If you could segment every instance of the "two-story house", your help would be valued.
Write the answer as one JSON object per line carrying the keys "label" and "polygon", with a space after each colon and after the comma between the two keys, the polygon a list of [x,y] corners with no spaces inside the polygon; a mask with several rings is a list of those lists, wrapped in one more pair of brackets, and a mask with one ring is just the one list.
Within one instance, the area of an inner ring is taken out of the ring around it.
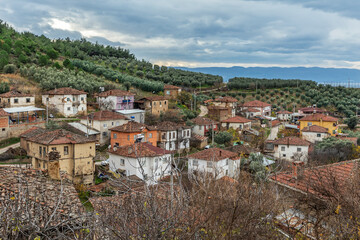
{"label": "two-story house", "polygon": [[237,129],[243,130],[244,129],[250,129],[251,127],[251,120],[245,118],[240,116],[235,116],[221,121],[221,126],[226,129],[232,128],[236,130]]}
{"label": "two-story house", "polygon": [[134,100],[135,94],[134,94],[130,92],[118,89],[112,89],[114,90],[110,90],[103,92],[102,92],[96,95],[97,102],[102,110],[126,110],[133,109],[134,107]]}
{"label": "two-story house", "polygon": [[214,99],[206,100],[205,103],[210,106],[220,107],[225,108],[228,110],[227,116],[230,117],[234,117],[236,113],[236,111],[238,100],[235,98],[227,96],[223,97],[221,97]]}
{"label": "two-story house", "polygon": [[116,112],[105,110],[101,111],[100,111],[92,113],[86,116],[82,116],[80,122],[85,125],[95,129],[100,132],[100,144],[109,144],[110,136],[110,129],[117,126],[120,126],[129,122],[129,119],[124,116],[121,114]]}
{"label": "two-story house", "polygon": [[280,111],[278,111],[277,114],[277,118],[281,121],[288,121],[292,119],[292,113],[288,111],[284,110]]}
{"label": "two-story house", "polygon": [[86,92],[67,87],[61,88],[52,90],[42,95],[42,103],[46,106],[51,107],[57,110],[61,114],[66,117],[70,117],[75,116],[79,114],[85,114],[87,111],[87,94]]}
{"label": "two-story house", "polygon": [[281,138],[274,141],[273,140],[274,150],[274,157],[278,158],[279,159],[290,161],[301,161],[306,162],[308,157],[309,151],[310,146],[311,146],[310,142],[307,141],[297,137],[284,137],[286,138]]}
{"label": "two-story house", "polygon": [[156,127],[150,126],[133,121],[130,121],[127,123],[116,127],[110,128],[111,134],[111,138],[110,142],[112,147],[115,146],[124,146],[133,144],[136,142],[149,142],[152,146],[157,146],[158,133]]}
{"label": "two-story house", "polygon": [[109,149],[109,165],[111,170],[115,172],[122,172],[126,176],[135,175],[141,179],[146,181],[149,183],[154,183],[160,179],[171,174],[171,165],[173,161],[173,157],[170,151],[154,146],[148,143],[137,143],[129,145],[126,146],[116,147]]}
{"label": "two-story house", "polygon": [[172,85],[165,84],[164,87],[164,95],[172,99],[176,99],[180,94],[182,90],[181,87],[176,86]]}
{"label": "two-story house", "polygon": [[[260,112],[260,116],[270,116],[271,114],[271,104],[266,103],[258,100],[254,100],[254,101],[247,102],[242,105],[241,107],[241,111],[246,114],[248,113],[254,112],[254,109],[258,110]],[[251,112],[250,111],[251,109]]]}
{"label": "two-story house", "polygon": [[15,90],[13,90],[6,93],[0,94],[0,106],[4,108],[4,107],[9,108],[14,107],[18,107],[35,106],[35,95],[33,94],[22,93],[22,92]]}
{"label": "two-story house", "polygon": [[47,170],[51,178],[59,180],[60,178],[60,171],[65,172],[68,179],[76,183],[93,184],[95,165],[93,159],[95,156],[95,140],[79,135],[70,132],[62,129],[52,130],[37,128],[33,128],[21,134],[21,144],[26,151],[28,156],[32,157],[32,166],[36,169]]}
{"label": "two-story house", "polygon": [[194,172],[200,173],[205,175],[210,174],[217,179],[221,178],[225,176],[234,177],[239,173],[240,161],[237,157],[237,153],[232,152],[218,148],[211,148],[192,154],[188,156],[188,173],[191,174],[196,173]]}
{"label": "two-story house", "polygon": [[139,108],[148,112],[154,115],[155,115],[159,116],[160,114],[165,112],[168,111],[168,98],[163,96],[149,96],[151,97],[146,97],[141,99],[138,101],[137,102]]}
{"label": "two-story house", "polygon": [[329,134],[328,129],[320,126],[315,125],[311,125],[311,126],[304,127],[302,130],[302,137],[303,139],[312,143],[320,142],[321,141],[325,138],[329,137],[330,136],[330,132]]}
{"label": "two-story house", "polygon": [[338,126],[338,119],[334,117],[327,115],[319,113],[315,113],[317,114],[309,115],[304,117],[299,120],[300,124],[300,132],[302,135],[302,130],[306,127],[308,126],[315,125],[326,128],[328,129],[328,133],[332,136],[335,136],[337,132]]}
{"label": "two-story house", "polygon": [[191,127],[187,126],[183,124],[179,124],[172,122],[167,121],[165,122],[161,122],[156,125],[155,126],[158,131],[158,141],[157,146],[165,149],[171,151],[177,150],[179,152],[190,149]]}
{"label": "two-story house", "polygon": [[203,136],[207,136],[209,131],[211,132],[212,131],[216,132],[218,129],[218,122],[215,121],[211,119],[204,117],[199,116],[191,120],[192,124],[193,122],[193,127],[192,129],[193,133]]}

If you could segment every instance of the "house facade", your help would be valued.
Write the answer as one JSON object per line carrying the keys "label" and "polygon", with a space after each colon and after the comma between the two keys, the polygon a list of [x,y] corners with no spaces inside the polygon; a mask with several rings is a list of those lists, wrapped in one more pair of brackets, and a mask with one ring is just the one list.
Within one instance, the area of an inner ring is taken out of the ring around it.
{"label": "house facade", "polygon": [[221,121],[226,119],[232,117],[232,109],[230,108],[219,106],[217,106],[211,105],[207,107],[208,111],[208,117],[212,119],[217,121]]}
{"label": "house facade", "polygon": [[204,102],[209,106],[213,106],[227,108],[228,110],[228,116],[234,117],[236,113],[236,111],[238,100],[235,98],[227,96],[223,97],[220,97],[215,99],[211,99]]}
{"label": "house facade", "polygon": [[302,137],[303,139],[312,143],[320,142],[321,141],[325,138],[329,137],[330,135],[327,128],[315,125],[311,125],[311,126],[304,127],[302,130]]}
{"label": "house facade", "polygon": [[153,183],[164,177],[165,177],[171,174],[171,164],[173,161],[173,157],[170,151],[154,146],[148,143],[137,143],[135,144],[112,148],[109,151],[109,165],[111,170],[115,172],[121,172],[127,176],[135,175],[139,178],[148,182]]}
{"label": "house facade", "polygon": [[110,136],[110,128],[111,128],[125,124],[130,121],[126,118],[126,117],[118,113],[106,110],[102,110],[104,111],[100,111],[92,113],[87,116],[82,116],[80,122],[85,125],[95,129],[100,132],[100,144],[109,144]]}
{"label": "house facade", "polygon": [[246,117],[247,118],[253,118],[257,116],[261,116],[261,111],[255,108],[247,108],[241,111],[242,115]]}
{"label": "house facade", "polygon": [[97,102],[99,105],[101,110],[129,110],[134,108],[134,102],[135,94],[134,94],[130,92],[118,89],[114,89],[108,91],[102,92],[96,95]]}
{"label": "house facade", "polygon": [[35,106],[35,95],[33,94],[27,94],[16,90],[13,90],[6,93],[0,94],[0,106],[3,108],[18,107]]}
{"label": "house facade", "polygon": [[164,87],[164,95],[172,99],[176,99],[180,94],[182,90],[181,87],[176,86],[172,85],[165,84]]}
{"label": "house facade", "polygon": [[191,174],[199,173],[205,175],[210,175],[218,179],[224,177],[224,176],[235,177],[239,174],[240,160],[235,157],[237,157],[237,153],[232,152],[218,148],[210,148],[205,150],[192,154],[188,156],[188,173]]}
{"label": "house facade", "polygon": [[136,141],[147,142],[154,146],[157,146],[158,135],[158,131],[155,127],[149,126],[134,121],[130,121],[127,123],[110,129],[111,133],[111,138],[110,143],[112,147],[117,146],[125,146],[134,144]]}
{"label": "house facade", "polygon": [[84,137],[62,129],[50,130],[39,128],[33,128],[21,134],[21,144],[26,151],[28,156],[32,157],[32,165],[34,169],[47,170],[51,178],[58,180],[60,179],[60,172],[65,172],[67,178],[75,183],[92,184],[94,178],[95,164],[93,160],[95,156],[95,140]]}
{"label": "house facade", "polygon": [[307,141],[297,137],[284,137],[286,138],[281,138],[274,141],[273,140],[274,150],[274,157],[282,160],[293,161],[301,161],[306,162],[308,156],[310,145],[311,144]]}
{"label": "house facade", "polygon": [[259,111],[260,111],[260,116],[270,116],[271,114],[271,104],[266,103],[258,100],[254,100],[254,101],[247,102],[242,105],[241,107],[241,111],[246,113],[249,108],[256,109]]}
{"label": "house facade", "polygon": [[309,115],[304,117],[299,120],[300,124],[300,132],[302,135],[302,129],[303,129],[308,126],[315,125],[328,129],[328,133],[332,136],[335,136],[337,132],[338,126],[338,119],[334,117],[319,113],[315,113],[317,114]]}
{"label": "house facade", "polygon": [[225,120],[221,121],[221,126],[226,129],[232,128],[236,130],[237,129],[243,130],[246,129],[250,129],[251,127],[251,120],[238,116],[234,116],[236,117],[232,117]]}
{"label": "house facade", "polygon": [[0,108],[0,138],[8,138],[9,130],[9,118],[10,114],[4,111],[4,109]]}
{"label": "house facade", "polygon": [[193,123],[192,131],[195,135],[196,134],[203,136],[207,136],[209,131],[214,131],[214,132],[218,131],[218,122],[215,121],[211,119],[204,117],[199,116],[191,120],[192,124]]}
{"label": "house facade", "polygon": [[277,114],[277,118],[281,121],[288,121],[292,119],[292,113],[288,111],[284,110],[282,111],[278,111]]}
{"label": "house facade", "polygon": [[165,122],[158,123],[155,127],[158,131],[158,139],[157,146],[164,149],[171,151],[175,151],[182,152],[185,150],[189,150],[190,148],[191,128],[192,127],[181,124],[179,124],[172,122],[167,121]]}
{"label": "house facade", "polygon": [[152,97],[147,97],[143,98],[138,101],[137,100],[138,106],[139,108],[148,112],[154,115],[159,116],[160,114],[165,112],[168,111],[168,98],[163,96],[150,96]]}
{"label": "house facade", "polygon": [[55,108],[59,113],[66,117],[72,117],[81,114],[85,114],[87,111],[87,92],[81,91],[67,87],[64,88],[61,88],[52,90],[42,95],[42,103],[46,106]]}
{"label": "house facade", "polygon": [[140,109],[132,109],[130,110],[117,110],[116,112],[126,117],[131,120],[133,120],[139,123],[144,123],[145,121],[145,111]]}

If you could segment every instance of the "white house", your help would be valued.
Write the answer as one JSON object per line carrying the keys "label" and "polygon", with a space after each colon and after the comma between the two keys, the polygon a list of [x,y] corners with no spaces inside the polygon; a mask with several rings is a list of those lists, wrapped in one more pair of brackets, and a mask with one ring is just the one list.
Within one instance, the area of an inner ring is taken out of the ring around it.
{"label": "white house", "polygon": [[23,93],[19,91],[15,90],[14,90],[1,94],[0,95],[0,106],[3,107],[9,108],[12,107],[18,107],[35,106],[35,95],[33,94]]}
{"label": "white house", "polygon": [[157,181],[162,178],[171,174],[171,164],[173,161],[173,157],[170,151],[160,148],[154,146],[148,143],[142,142],[120,147],[116,147],[109,150],[109,166],[112,171],[122,172],[124,175],[128,176],[135,175],[141,179],[148,181],[149,183],[153,183]]}
{"label": "white house", "polygon": [[284,137],[286,138],[281,138],[276,140],[273,142],[274,146],[274,157],[285,160],[292,161],[301,161],[306,162],[307,160],[308,154],[309,152],[310,142],[307,141],[297,137]]}
{"label": "white house", "polygon": [[104,92],[102,92],[96,95],[97,101],[99,103],[100,109],[105,110],[126,110],[133,109],[134,107],[134,100],[135,94],[134,94],[130,92],[118,89],[114,89]]}
{"label": "white house", "polygon": [[86,92],[67,87],[61,88],[52,90],[42,95],[42,103],[46,106],[55,108],[57,111],[66,117],[70,117],[75,116],[79,114],[85,114],[87,111],[87,94]]}
{"label": "white house", "polygon": [[242,105],[241,107],[241,111],[243,112],[247,112],[249,108],[253,109],[258,109],[256,110],[260,111],[260,116],[270,116],[271,114],[271,104],[266,103],[258,100],[254,100],[254,101],[247,102]]}
{"label": "white house", "polygon": [[178,150],[178,152],[181,152],[185,150],[190,149],[191,127],[182,124],[178,124],[173,122],[165,121],[166,122],[161,122],[156,125],[155,126],[158,131],[158,135],[157,146],[161,148],[163,148],[170,151]]}
{"label": "white house", "polygon": [[129,120],[128,118],[118,113],[110,111],[105,110],[103,111],[99,111],[80,118],[80,122],[85,125],[95,129],[99,131],[100,133],[100,144],[108,144],[110,139],[110,128],[122,125],[127,123]]}
{"label": "white house", "polygon": [[206,136],[209,131],[217,131],[218,129],[218,122],[215,121],[211,119],[204,117],[199,116],[191,120],[192,124],[193,123],[192,133],[200,135],[202,136]]}
{"label": "white house", "polygon": [[218,179],[227,176],[232,177],[236,177],[239,172],[240,163],[240,159],[237,157],[237,153],[232,152],[218,148],[210,148],[205,150],[192,154],[188,156],[188,173],[191,174],[195,173],[210,174],[214,177]]}
{"label": "white house", "polygon": [[136,122],[140,123],[144,123],[145,121],[145,111],[140,109],[129,109],[125,110],[116,110],[117,113],[121,114],[129,119],[134,120]]}
{"label": "white house", "polygon": [[231,128],[236,129],[250,129],[251,127],[251,120],[247,119],[243,117],[237,116],[233,117],[232,117],[225,120],[221,121],[221,126],[226,128],[227,129]]}
{"label": "white house", "polygon": [[281,121],[288,121],[292,119],[292,113],[288,111],[284,110],[282,111],[278,111],[277,114],[277,118]]}
{"label": "white house", "polygon": [[302,137],[303,139],[312,143],[315,143],[321,141],[325,138],[330,136],[328,129],[328,128],[323,127],[315,125],[311,125],[311,126],[304,127],[302,130]]}
{"label": "white house", "polygon": [[261,116],[261,111],[255,108],[245,108],[242,112],[245,117],[248,118],[252,118],[257,116]]}

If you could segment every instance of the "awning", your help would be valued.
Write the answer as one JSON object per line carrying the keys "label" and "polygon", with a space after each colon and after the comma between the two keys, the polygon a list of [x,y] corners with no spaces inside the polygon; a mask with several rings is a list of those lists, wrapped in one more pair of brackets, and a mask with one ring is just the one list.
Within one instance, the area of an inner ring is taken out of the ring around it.
{"label": "awning", "polygon": [[4,108],[4,111],[8,113],[18,113],[25,112],[40,111],[44,111],[46,110],[42,108],[38,108],[33,106],[28,106],[24,107],[16,107],[8,108]]}

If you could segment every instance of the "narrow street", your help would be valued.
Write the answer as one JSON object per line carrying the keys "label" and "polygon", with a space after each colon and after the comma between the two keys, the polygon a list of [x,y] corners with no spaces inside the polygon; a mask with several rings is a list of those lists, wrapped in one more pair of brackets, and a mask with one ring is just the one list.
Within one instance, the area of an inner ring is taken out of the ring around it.
{"label": "narrow street", "polygon": [[267,139],[268,140],[274,140],[278,137],[277,136],[279,130],[279,126],[278,126],[271,128],[271,131]]}
{"label": "narrow street", "polygon": [[199,116],[203,116],[202,117],[208,114],[208,110],[206,106],[202,105],[200,105],[200,111],[201,111],[199,115]]}

